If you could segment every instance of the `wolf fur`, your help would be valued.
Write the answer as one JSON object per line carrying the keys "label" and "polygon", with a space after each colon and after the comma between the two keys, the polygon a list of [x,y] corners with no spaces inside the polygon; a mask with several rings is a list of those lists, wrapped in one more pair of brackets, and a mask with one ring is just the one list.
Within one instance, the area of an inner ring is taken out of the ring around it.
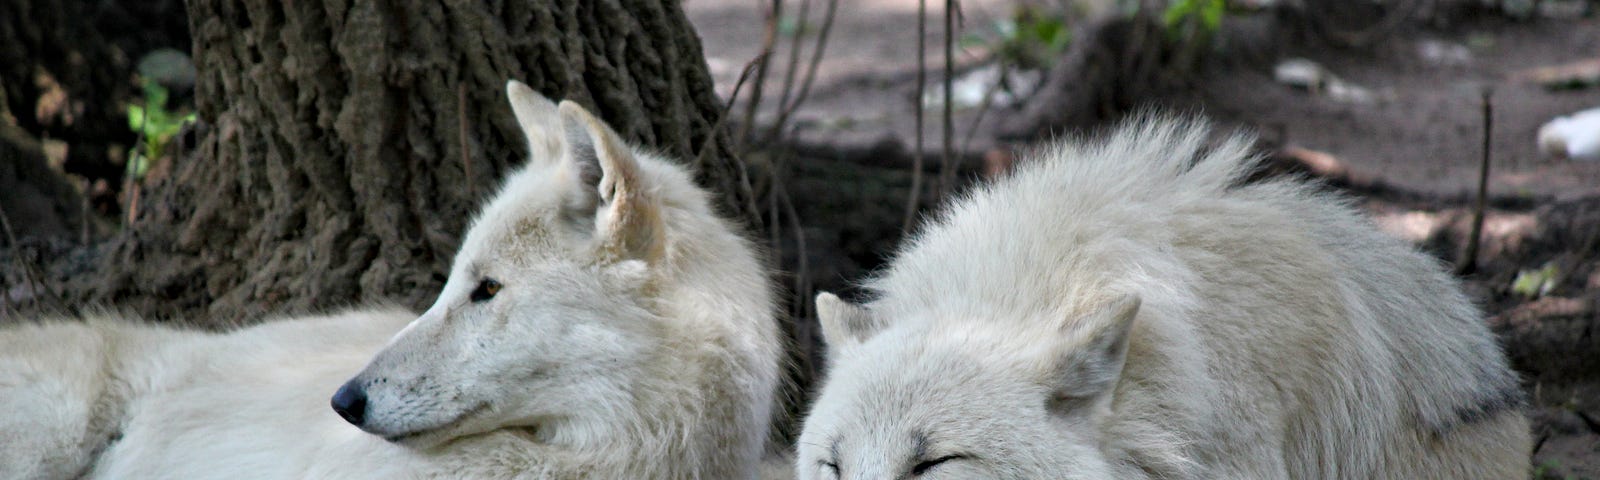
{"label": "wolf fur", "polygon": [[[595,478],[730,479],[756,476],[767,433],[781,350],[771,289],[752,245],[713,212],[709,198],[680,166],[622,142],[612,130],[575,103],[554,104],[519,82],[506,87],[519,123],[528,137],[531,159],[481,212],[465,237],[437,303],[420,316],[397,309],[365,309],[336,315],[272,322],[226,334],[185,332],[121,321],[53,322],[0,331],[0,432],[1,478],[264,478]],[[330,408],[330,397],[341,383],[364,392],[365,408],[358,429]]]}
{"label": "wolf fur", "polygon": [[1128,123],[1098,142],[1066,141],[1044,151],[1007,178],[978,188],[951,204],[902,248],[886,271],[866,284],[874,299],[860,307],[822,293],[816,302],[831,360],[829,376],[805,424],[798,446],[797,474],[803,479],[993,478],[1002,479],[1507,479],[1529,474],[1530,434],[1518,382],[1480,314],[1435,260],[1378,231],[1342,198],[1296,179],[1242,184],[1256,165],[1248,137],[1234,136],[1210,145],[1204,123],[1151,116]]}

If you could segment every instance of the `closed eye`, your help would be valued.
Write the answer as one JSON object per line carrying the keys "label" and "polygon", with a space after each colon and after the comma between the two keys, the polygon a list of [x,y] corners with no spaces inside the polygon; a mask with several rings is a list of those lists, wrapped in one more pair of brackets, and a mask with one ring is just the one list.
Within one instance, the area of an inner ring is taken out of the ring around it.
{"label": "closed eye", "polygon": [[923,461],[914,466],[911,473],[914,475],[921,475],[934,468],[944,463],[949,461],[968,458],[966,455],[948,455],[934,459]]}
{"label": "closed eye", "polygon": [[484,278],[475,288],[470,294],[469,298],[473,303],[486,301],[494,297],[501,288],[501,284],[497,281],[491,278]]}

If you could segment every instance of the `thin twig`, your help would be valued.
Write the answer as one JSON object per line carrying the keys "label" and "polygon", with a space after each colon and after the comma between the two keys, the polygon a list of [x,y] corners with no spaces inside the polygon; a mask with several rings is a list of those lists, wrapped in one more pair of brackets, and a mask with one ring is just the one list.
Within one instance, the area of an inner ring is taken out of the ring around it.
{"label": "thin twig", "polygon": [[777,192],[778,185],[782,184],[779,171],[784,163],[782,158],[784,154],[783,149],[775,149],[772,153],[772,167],[769,173],[769,178],[771,187],[767,193],[768,209],[768,245],[771,250],[770,255],[774,264],[781,264],[783,256],[781,237],[782,224],[780,222]]}
{"label": "thin twig", "polygon": [[786,119],[782,117],[782,113],[790,102],[793,91],[796,75],[799,69],[799,64],[801,45],[805,30],[805,23],[808,19],[811,0],[803,0],[798,11],[795,34],[791,37],[788,63],[782,85],[778,108],[780,117],[774,123],[769,130],[767,137],[768,141],[775,140],[779,137]]}
{"label": "thin twig", "polygon": [[[143,156],[140,152],[146,142],[146,132],[148,128],[148,116],[151,105],[147,103],[141,111],[141,119],[139,133],[134,146],[125,162],[126,166],[124,188],[127,195],[127,212],[124,227],[131,227],[137,215],[138,190],[136,185],[137,169],[137,164],[135,160],[135,155]],[[146,158],[145,162],[154,161]]]}
{"label": "thin twig", "polygon": [[912,181],[908,198],[902,229],[902,235],[908,235],[915,223],[921,195],[924,164],[924,102],[926,75],[926,0],[918,0],[918,66],[914,101],[915,135],[915,147],[913,151]]}
{"label": "thin twig", "polygon": [[955,26],[954,22],[957,6],[957,0],[946,0],[944,49],[945,59],[944,73],[943,118],[942,139],[943,143],[942,154],[942,168],[940,178],[940,190],[942,195],[952,194],[954,181],[953,102],[954,51]]}
{"label": "thin twig", "polygon": [[819,31],[809,64],[798,93],[792,102],[786,105],[780,113],[778,119],[778,124],[782,125],[805,101],[808,96],[814,81],[817,70],[823,57],[837,10],[838,0],[829,0],[828,6],[825,12],[823,23]]}
{"label": "thin twig", "polygon": [[[764,53],[749,61],[741,72],[730,95],[720,115],[709,131],[713,134],[724,127],[738,98],[739,93],[752,73],[762,64],[764,64],[766,55]],[[695,164],[702,165],[706,162],[708,153],[715,142],[709,140],[701,148],[697,155]]]}
{"label": "thin twig", "polygon": [[796,244],[796,269],[793,274],[794,312],[794,318],[807,318],[808,310],[807,306],[811,304],[811,284],[808,277],[809,273],[807,254],[807,246],[800,218],[792,201],[781,181],[774,185],[774,196],[778,198],[778,203],[782,205],[784,213],[790,220],[790,224]]}
{"label": "thin twig", "polygon": [[1586,412],[1579,410],[1572,410],[1575,415],[1579,417],[1579,418],[1592,433],[1596,434],[1600,434],[1600,420],[1597,420]]}
{"label": "thin twig", "polygon": [[466,111],[466,92],[465,83],[458,83],[457,93],[458,107],[458,132],[462,166],[469,199],[476,199],[475,182],[470,155],[469,138],[469,129]]}
{"label": "thin twig", "polygon": [[1471,232],[1463,257],[1456,270],[1457,275],[1467,275],[1475,272],[1477,268],[1477,258],[1485,213],[1488,181],[1490,172],[1492,136],[1492,89],[1487,87],[1482,91],[1482,113],[1483,123],[1482,156],[1478,189],[1473,218]]}
{"label": "thin twig", "polygon": [[779,16],[782,10],[782,0],[772,0],[767,13],[765,30],[761,51],[756,58],[759,62],[755,75],[754,85],[746,106],[743,123],[738,134],[736,152],[743,153],[750,139],[751,132],[756,121],[756,116],[762,97],[766,76],[769,69],[771,55],[776,43]]}

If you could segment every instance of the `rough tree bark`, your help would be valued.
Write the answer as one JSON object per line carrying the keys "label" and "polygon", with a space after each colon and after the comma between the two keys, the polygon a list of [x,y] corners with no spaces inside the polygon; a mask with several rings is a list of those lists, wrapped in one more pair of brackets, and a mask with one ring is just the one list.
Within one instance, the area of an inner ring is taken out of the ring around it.
{"label": "rough tree bark", "polygon": [[469,216],[502,176],[524,158],[521,136],[503,97],[504,81],[517,77],[550,97],[576,100],[604,118],[626,137],[694,164],[703,184],[720,192],[726,212],[751,222],[757,220],[743,166],[728,156],[726,135],[711,129],[722,112],[692,27],[674,0],[615,0],[392,2],[365,0],[190,0],[188,7],[199,78],[195,97],[201,123],[177,139],[181,153],[168,176],[144,188],[144,202],[132,227],[103,247],[98,266],[72,276],[71,300],[105,302],[157,317],[182,316],[187,323],[218,327],[257,320],[263,314],[313,310],[382,299],[421,308],[437,293]]}

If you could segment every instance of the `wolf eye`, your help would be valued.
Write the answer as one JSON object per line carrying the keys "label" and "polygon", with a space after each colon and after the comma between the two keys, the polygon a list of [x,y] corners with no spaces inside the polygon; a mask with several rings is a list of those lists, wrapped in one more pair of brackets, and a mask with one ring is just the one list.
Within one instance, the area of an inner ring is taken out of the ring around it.
{"label": "wolf eye", "polygon": [[832,474],[825,478],[840,479],[840,471],[836,462],[830,461],[820,461],[819,464],[824,468],[824,472]]}
{"label": "wolf eye", "polygon": [[494,279],[486,278],[481,281],[471,293],[469,298],[473,302],[482,302],[493,298],[497,292],[501,289],[501,284]]}
{"label": "wolf eye", "polygon": [[966,458],[964,455],[949,455],[931,460],[923,461],[914,466],[911,473],[914,475],[921,475],[933,468],[948,461]]}

